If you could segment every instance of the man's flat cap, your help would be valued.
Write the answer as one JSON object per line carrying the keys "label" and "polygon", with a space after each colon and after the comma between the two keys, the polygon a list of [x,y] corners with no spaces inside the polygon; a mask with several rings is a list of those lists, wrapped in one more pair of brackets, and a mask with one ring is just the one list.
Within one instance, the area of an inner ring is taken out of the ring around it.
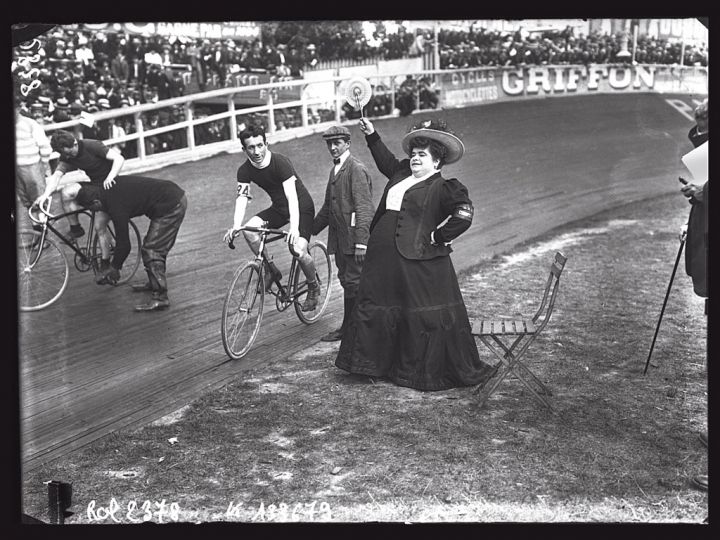
{"label": "man's flat cap", "polygon": [[323,133],[322,136],[325,140],[329,140],[339,138],[350,139],[351,135],[349,130],[343,126],[332,126]]}

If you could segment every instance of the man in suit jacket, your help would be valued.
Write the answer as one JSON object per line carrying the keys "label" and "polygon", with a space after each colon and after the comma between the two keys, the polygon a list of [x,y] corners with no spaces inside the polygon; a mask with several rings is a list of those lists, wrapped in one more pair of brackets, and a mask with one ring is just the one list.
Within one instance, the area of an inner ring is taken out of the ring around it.
{"label": "man in suit jacket", "polygon": [[[688,221],[681,232],[681,236],[686,234],[686,244],[685,259],[686,273],[691,277],[695,294],[705,299],[705,316],[708,312],[709,293],[707,285],[707,259],[709,247],[708,236],[709,190],[709,181],[705,181],[702,185],[689,183],[681,187],[682,194],[687,198],[691,205]],[[694,111],[696,125],[692,127],[688,134],[688,138],[695,148],[709,141],[709,102],[707,97]],[[708,475],[696,475],[691,481],[693,486],[704,491],[708,491]],[[704,445],[708,445],[707,431],[703,431],[699,436]]]}
{"label": "man in suit jacket", "polygon": [[335,255],[335,262],[338,269],[338,278],[344,290],[344,316],[341,326],[322,338],[323,341],[340,341],[347,322],[353,309],[369,236],[369,227],[375,211],[372,201],[372,179],[365,165],[350,154],[350,131],[344,126],[332,126],[322,134],[333,161],[323,206],[315,217],[313,225],[313,236],[328,226],[328,252]]}

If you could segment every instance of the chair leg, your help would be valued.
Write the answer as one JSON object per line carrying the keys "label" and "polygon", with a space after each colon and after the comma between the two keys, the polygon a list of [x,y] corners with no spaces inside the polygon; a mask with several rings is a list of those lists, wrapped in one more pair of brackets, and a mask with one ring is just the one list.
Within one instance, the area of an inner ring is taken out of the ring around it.
{"label": "chair leg", "polygon": [[[506,377],[510,371],[504,363],[500,369],[498,374],[491,380],[491,384],[487,389],[483,388],[479,394],[478,407],[481,408],[491,396]],[[479,384],[475,389],[475,393],[479,391],[481,387]]]}
{"label": "chair leg", "polygon": [[[539,392],[534,389],[530,383],[520,373],[517,367],[521,366],[527,370],[520,362],[519,358],[513,357],[508,368],[539,401],[551,410],[552,408],[550,403],[543,395],[543,391]],[[540,383],[541,387],[545,390],[545,386]],[[533,376],[536,380],[538,379]]]}
{"label": "chair leg", "polygon": [[478,336],[479,338],[494,355],[498,358],[500,365],[498,372],[490,381],[490,385],[486,389],[483,384],[478,385],[473,389],[473,393],[480,393],[479,407],[482,407],[499,385],[502,382],[509,372],[507,366],[507,362],[504,356],[500,354],[484,336]]}
{"label": "chair leg", "polygon": [[517,362],[517,367],[523,370],[525,374],[530,376],[530,377],[536,384],[539,388],[539,392],[546,395],[553,396],[552,391],[534,375],[534,373],[521,362]]}
{"label": "chair leg", "polygon": [[[501,349],[502,348],[505,352],[505,357],[511,357],[520,358],[525,354],[530,344],[535,340],[535,335],[529,337],[529,338],[523,345],[518,353],[513,355],[513,351],[520,342],[524,335],[518,337],[509,348],[496,336],[492,336]],[[518,361],[518,366],[525,371],[538,386],[540,392],[548,395],[552,395],[552,393],[534,374],[530,369],[521,362]]]}
{"label": "chair leg", "polygon": [[[478,336],[487,347],[500,361],[502,366],[500,371],[492,381],[489,387],[480,392],[479,407],[483,406],[509,373],[513,373],[538,401],[554,412],[552,405],[542,394],[551,395],[550,390],[519,360],[527,350],[530,343],[534,340],[534,336],[530,336],[520,349],[517,354],[512,353],[526,335],[519,335],[509,347],[496,336],[492,335],[493,341],[497,344],[497,348],[484,336]],[[538,385],[538,389],[533,388],[531,381]],[[478,385],[474,391],[479,392],[482,386]],[[523,373],[530,375],[530,380],[526,379]],[[502,350],[504,354],[498,353],[498,348]]]}

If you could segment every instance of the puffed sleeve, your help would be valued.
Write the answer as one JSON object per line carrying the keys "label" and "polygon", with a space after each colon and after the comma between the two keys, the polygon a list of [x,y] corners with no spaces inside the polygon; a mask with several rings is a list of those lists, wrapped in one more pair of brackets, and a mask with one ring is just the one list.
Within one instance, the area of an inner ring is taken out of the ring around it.
{"label": "puffed sleeve", "polygon": [[453,178],[445,181],[441,189],[441,205],[444,215],[449,216],[447,222],[441,227],[435,230],[433,236],[436,243],[450,242],[459,236],[471,226],[474,212],[472,201],[470,200],[467,188],[459,181]]}

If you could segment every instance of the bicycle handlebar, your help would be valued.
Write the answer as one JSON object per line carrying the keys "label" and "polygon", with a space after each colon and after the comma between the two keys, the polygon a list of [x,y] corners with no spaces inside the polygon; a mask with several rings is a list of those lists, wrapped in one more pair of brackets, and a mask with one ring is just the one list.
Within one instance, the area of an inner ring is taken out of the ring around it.
{"label": "bicycle handlebar", "polygon": [[234,239],[238,236],[241,231],[257,232],[265,235],[274,234],[281,236],[287,236],[287,231],[276,229],[257,227],[242,227],[234,232],[227,246],[231,249],[235,249],[234,243]]}
{"label": "bicycle handlebar", "polygon": [[51,219],[57,217],[49,213],[49,209],[52,201],[50,199],[46,199],[47,205],[47,209],[43,208],[42,204],[37,204],[33,203],[28,209],[28,213],[30,218],[32,222],[37,223],[41,223],[46,220],[44,220],[38,216],[37,219],[33,214],[33,209],[38,208],[42,214]]}

